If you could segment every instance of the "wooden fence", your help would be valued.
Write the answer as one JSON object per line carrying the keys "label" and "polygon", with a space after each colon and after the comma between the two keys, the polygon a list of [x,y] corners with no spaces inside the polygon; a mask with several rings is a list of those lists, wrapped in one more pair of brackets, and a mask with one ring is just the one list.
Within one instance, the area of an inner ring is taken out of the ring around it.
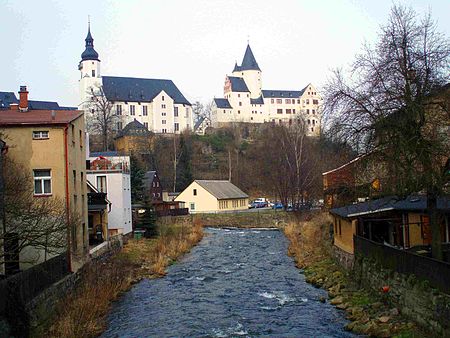
{"label": "wooden fence", "polygon": [[370,240],[359,236],[354,236],[354,243],[355,255],[361,255],[374,260],[382,266],[397,272],[405,274],[414,274],[417,278],[429,281],[430,285],[450,295],[450,264],[446,262],[437,260],[388,246]]}

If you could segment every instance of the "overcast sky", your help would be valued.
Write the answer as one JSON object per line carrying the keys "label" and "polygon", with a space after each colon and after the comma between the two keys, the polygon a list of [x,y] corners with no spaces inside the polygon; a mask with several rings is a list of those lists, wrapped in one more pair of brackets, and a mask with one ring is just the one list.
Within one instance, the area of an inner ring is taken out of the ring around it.
{"label": "overcast sky", "polygon": [[[364,40],[374,41],[380,24],[386,22],[392,2],[381,0],[228,0],[222,1],[208,0],[94,1],[0,0],[0,38],[1,54],[0,91],[18,91],[20,85],[27,85],[32,99],[57,101],[62,105],[76,106],[79,102],[78,81],[80,76],[77,68],[87,32],[88,14],[91,18],[91,28],[95,49],[100,55],[102,75],[171,79],[191,102],[197,100],[208,101],[215,97],[222,97],[225,75],[231,73],[235,61],[241,62],[248,39],[262,72],[263,89],[300,89],[310,82],[320,87],[329,75],[330,69],[348,65]],[[409,4],[421,15],[430,8],[440,31],[450,37],[450,0],[405,0],[399,2]]]}

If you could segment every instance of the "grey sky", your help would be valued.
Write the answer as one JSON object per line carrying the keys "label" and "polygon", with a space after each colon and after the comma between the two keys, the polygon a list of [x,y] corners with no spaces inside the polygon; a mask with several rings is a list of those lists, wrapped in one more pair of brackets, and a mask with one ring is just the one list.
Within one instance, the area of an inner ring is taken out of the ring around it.
{"label": "grey sky", "polygon": [[[373,41],[376,37],[378,26],[386,21],[392,2],[381,0],[275,0],[235,0],[218,1],[210,0],[94,1],[72,1],[0,0],[0,29],[1,60],[0,91],[18,91],[19,85],[27,85],[32,99],[57,101],[61,104],[76,106],[79,100],[78,85],[79,73],[77,68],[87,31],[87,17],[91,15],[91,27],[95,48],[100,56],[103,75],[127,76],[172,79],[190,101],[205,101],[222,96],[225,75],[231,72],[235,61],[241,62],[248,39],[263,74],[263,89],[300,89],[310,82],[319,86],[325,82],[331,68],[348,65],[364,40]],[[450,36],[450,0],[415,0],[400,2],[410,4],[420,14],[431,8],[433,17],[438,23],[439,30]]]}

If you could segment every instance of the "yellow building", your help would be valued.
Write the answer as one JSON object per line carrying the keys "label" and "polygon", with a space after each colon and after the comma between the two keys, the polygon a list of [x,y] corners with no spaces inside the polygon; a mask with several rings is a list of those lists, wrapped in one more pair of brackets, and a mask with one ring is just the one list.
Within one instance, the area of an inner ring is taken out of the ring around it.
{"label": "yellow building", "polygon": [[154,147],[154,133],[150,132],[144,125],[135,119],[133,121],[127,124],[123,129],[119,131],[117,136],[115,137],[114,142],[116,150],[121,154],[129,154],[136,153],[141,154],[150,152]]}
{"label": "yellow building", "polygon": [[[65,237],[67,241],[66,251],[68,256],[69,270],[75,271],[84,264],[88,253],[88,230],[86,169],[85,128],[83,112],[75,110],[54,110],[30,109],[28,102],[28,93],[26,87],[22,86],[20,92],[20,103],[10,105],[10,110],[0,110],[0,132],[7,141],[9,148],[7,156],[26,170],[29,174],[30,180],[30,187],[34,187],[33,198],[58,198],[63,201],[67,216],[67,227]],[[38,250],[29,247],[19,255],[34,255],[33,264],[39,263],[51,257],[40,254]],[[23,263],[19,269],[27,268],[30,264]],[[22,261],[27,261],[26,257]]]}
{"label": "yellow building", "polygon": [[175,198],[175,201],[184,203],[186,208],[189,208],[189,213],[211,213],[231,211],[244,210],[248,208],[248,195],[243,192],[231,182],[223,180],[195,180],[182,192]]}
{"label": "yellow building", "polygon": [[[426,196],[415,196],[402,200],[392,197],[387,197],[362,203],[354,204],[329,210],[333,218],[334,245],[337,249],[348,254],[354,254],[354,245],[353,236],[357,235],[376,242],[402,249],[411,249],[415,247],[427,246],[431,244],[431,231],[427,211]],[[450,199],[442,196],[438,201],[438,210],[442,216],[441,221],[441,236],[444,243],[450,242]]]}

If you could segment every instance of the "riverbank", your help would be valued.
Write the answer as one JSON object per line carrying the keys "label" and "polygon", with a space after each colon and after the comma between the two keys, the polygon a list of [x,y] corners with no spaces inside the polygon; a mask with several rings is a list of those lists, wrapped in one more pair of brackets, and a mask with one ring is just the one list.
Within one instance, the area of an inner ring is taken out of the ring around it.
{"label": "riverbank", "polygon": [[46,332],[39,335],[47,337],[95,337],[102,333],[106,327],[106,317],[113,301],[134,284],[144,278],[157,278],[165,275],[165,268],[176,261],[180,257],[186,253],[203,238],[203,224],[195,217],[191,219],[176,219],[172,218],[168,221],[159,221],[158,237],[151,239],[130,239],[121,251],[115,255],[104,260],[100,260],[88,264],[81,273],[79,286],[59,304],[56,317]]}
{"label": "riverbank", "polygon": [[346,312],[350,323],[345,326],[347,330],[360,334],[381,337],[389,337],[393,336],[404,337],[421,337],[430,336],[431,333],[425,333],[415,324],[400,314],[397,308],[389,306],[381,290],[378,294],[365,290],[355,283],[350,274],[335,262],[332,258],[332,246],[329,228],[330,221],[325,213],[317,213],[312,219],[290,222],[283,230],[290,242],[289,253],[295,260],[297,267],[304,270],[306,281],[316,286],[327,290],[329,299],[320,300],[324,302],[328,301],[340,309]]}

